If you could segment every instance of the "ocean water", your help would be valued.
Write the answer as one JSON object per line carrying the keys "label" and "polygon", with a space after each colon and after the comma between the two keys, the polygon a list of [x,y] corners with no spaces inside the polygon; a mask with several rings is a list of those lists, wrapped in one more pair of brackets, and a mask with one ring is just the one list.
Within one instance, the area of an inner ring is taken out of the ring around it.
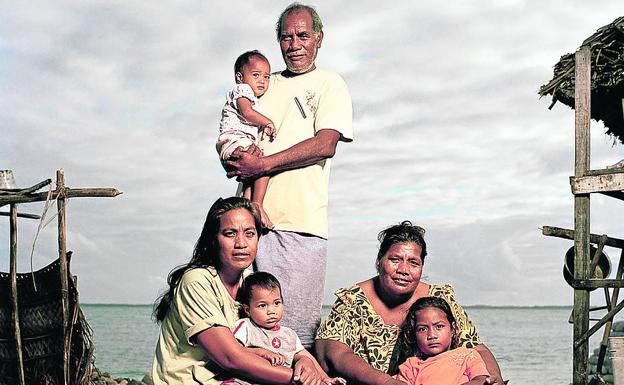
{"label": "ocean water", "polygon": [[[570,384],[572,376],[572,325],[567,322],[571,312],[571,307],[466,307],[467,312],[476,325],[479,333],[484,341],[497,358],[504,377],[511,380],[511,385],[531,385],[537,382],[549,384]],[[95,361],[97,367],[118,377],[126,377],[140,379],[151,369],[151,363],[159,329],[157,325],[151,321],[151,305],[82,305],[83,310],[93,330],[96,348]],[[591,350],[599,344],[599,337],[591,339]],[[323,308],[323,315],[327,314],[330,308]]]}

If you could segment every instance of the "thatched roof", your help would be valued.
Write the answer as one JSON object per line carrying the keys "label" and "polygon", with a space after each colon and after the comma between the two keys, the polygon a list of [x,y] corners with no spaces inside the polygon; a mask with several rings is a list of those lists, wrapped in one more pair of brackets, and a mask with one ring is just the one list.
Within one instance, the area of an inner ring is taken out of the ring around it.
{"label": "thatched roof", "polygon": [[[617,138],[620,142],[624,144],[624,122],[622,102],[624,95],[624,17],[619,17],[613,22],[601,28],[581,44],[590,46],[592,67],[591,82],[591,116],[594,120],[602,121],[607,129],[607,133]],[[539,89],[540,96],[552,95],[552,102],[549,109],[558,101],[574,109],[574,54],[565,54],[554,67],[554,78]]]}

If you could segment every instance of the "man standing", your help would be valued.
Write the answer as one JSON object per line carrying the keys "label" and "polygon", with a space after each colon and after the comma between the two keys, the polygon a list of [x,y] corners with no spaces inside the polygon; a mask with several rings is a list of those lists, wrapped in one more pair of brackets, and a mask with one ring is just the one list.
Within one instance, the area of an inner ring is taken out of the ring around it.
{"label": "man standing", "polygon": [[228,162],[233,169],[227,176],[243,179],[271,175],[263,203],[264,209],[275,227],[261,238],[256,259],[257,270],[270,271],[281,281],[286,308],[284,324],[296,330],[305,347],[311,347],[320,318],[325,277],[328,227],[327,213],[330,158],[334,155],[338,141],[352,142],[352,110],[350,94],[343,80],[338,74],[316,68],[315,60],[323,39],[322,23],[314,8],[294,2],[282,12],[276,25],[277,36],[287,69],[272,76],[269,89],[261,100],[263,111],[276,125],[276,139],[272,142],[264,141],[259,144],[265,155],[260,158],[258,148],[251,147],[247,151],[237,150],[233,153],[235,160]]}

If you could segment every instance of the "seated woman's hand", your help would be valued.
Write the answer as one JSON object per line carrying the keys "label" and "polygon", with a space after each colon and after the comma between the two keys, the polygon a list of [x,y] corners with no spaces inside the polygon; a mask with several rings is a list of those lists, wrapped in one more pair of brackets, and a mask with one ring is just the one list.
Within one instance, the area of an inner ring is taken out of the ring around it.
{"label": "seated woman's hand", "polygon": [[345,385],[348,383],[347,382],[344,378],[340,377],[326,377],[323,381],[323,385]]}
{"label": "seated woman's hand", "polygon": [[304,356],[296,361],[293,371],[293,383],[300,385],[321,385],[323,381],[327,376],[322,370],[318,370],[317,367],[311,359]]}
{"label": "seated woman's hand", "polygon": [[261,348],[251,348],[254,354],[255,354],[265,359],[274,366],[279,366],[284,364],[284,357],[280,354],[271,351],[267,349]]}
{"label": "seated woman's hand", "polygon": [[395,378],[391,377],[382,384],[385,385],[406,385],[408,384],[404,382]]}

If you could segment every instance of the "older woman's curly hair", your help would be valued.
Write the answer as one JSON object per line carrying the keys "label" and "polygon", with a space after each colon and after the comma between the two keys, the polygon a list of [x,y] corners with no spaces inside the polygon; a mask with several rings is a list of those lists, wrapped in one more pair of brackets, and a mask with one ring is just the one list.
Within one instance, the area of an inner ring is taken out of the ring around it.
{"label": "older woman's curly hair", "polygon": [[381,231],[378,235],[378,239],[380,243],[376,261],[376,268],[379,273],[381,262],[383,257],[391,246],[398,243],[415,243],[421,248],[421,252],[420,256],[423,263],[427,254],[427,247],[424,239],[425,229],[417,225],[413,225],[411,221],[407,220],[400,222],[400,224],[391,226]]}

